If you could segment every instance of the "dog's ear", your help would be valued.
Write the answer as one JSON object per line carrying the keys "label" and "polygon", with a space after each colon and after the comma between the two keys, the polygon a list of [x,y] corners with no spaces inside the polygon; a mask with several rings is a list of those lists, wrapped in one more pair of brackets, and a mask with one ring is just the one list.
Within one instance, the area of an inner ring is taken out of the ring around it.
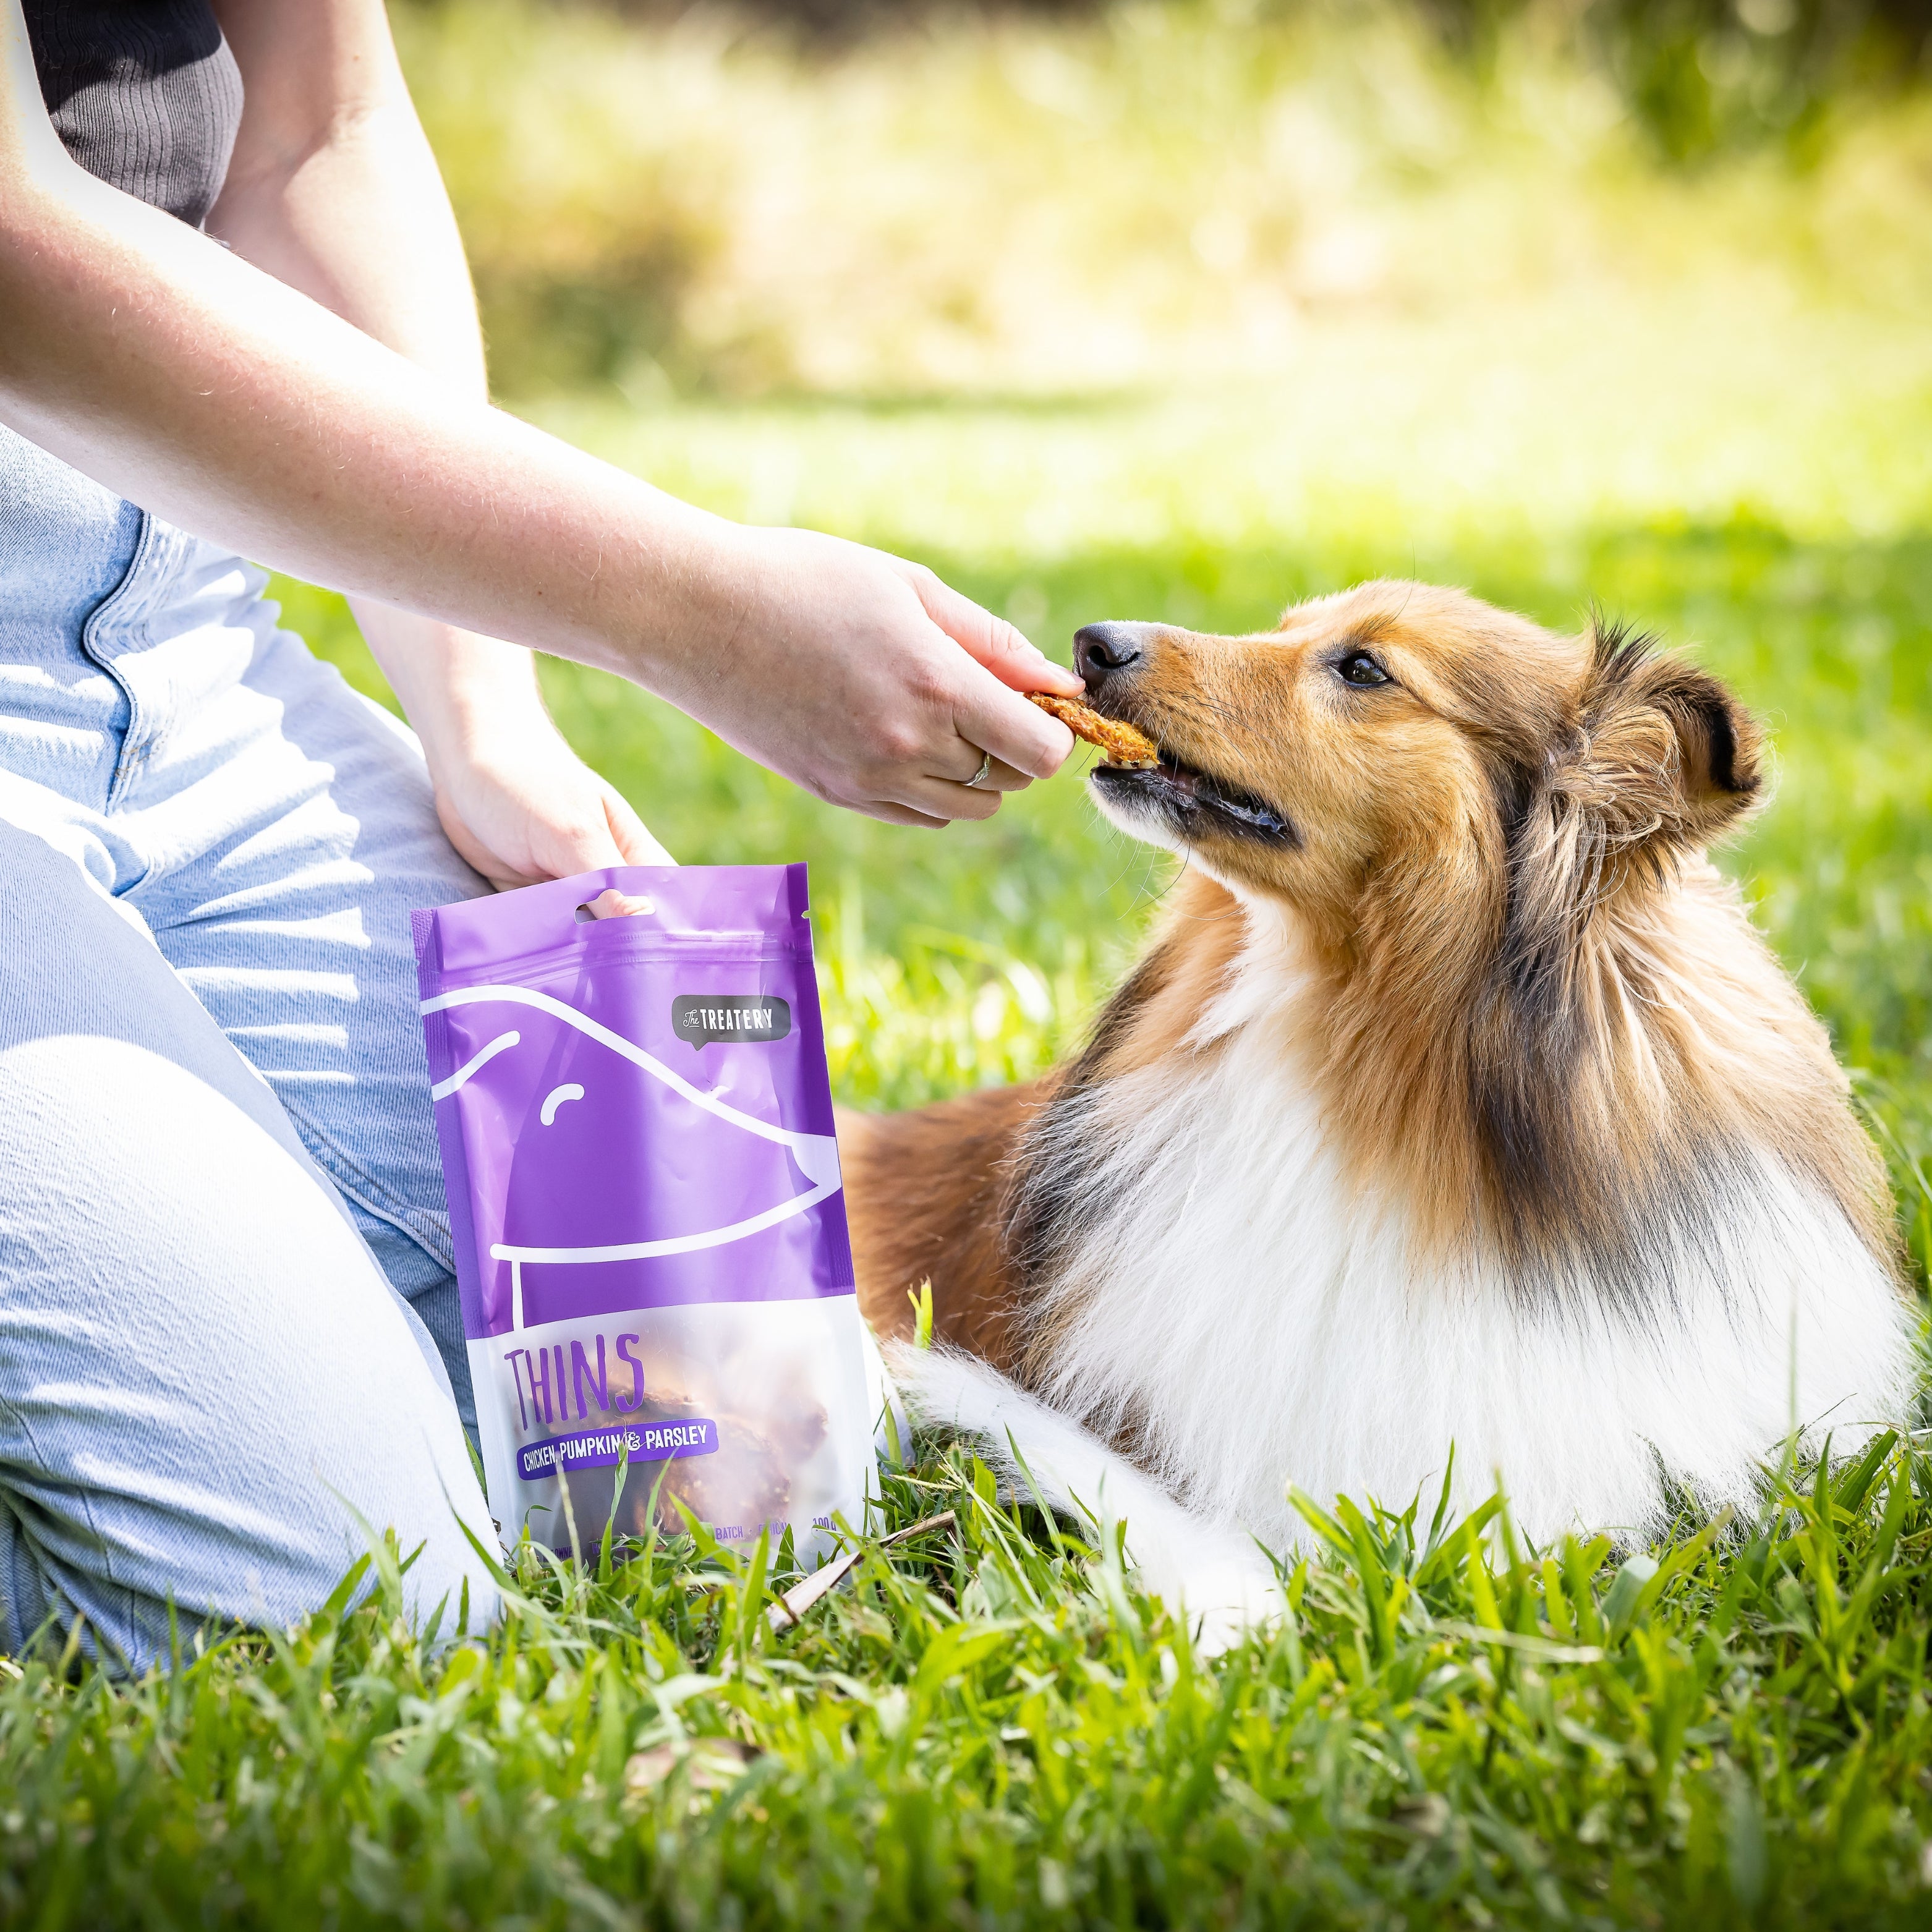
{"label": "dog's ear", "polygon": [[1674,858],[1701,850],[1748,812],[1763,788],[1762,732],[1716,679],[1658,650],[1654,639],[1600,625],[1592,628],[1588,664],[1579,691],[1544,752],[1540,770],[1519,772],[1504,803],[1511,845],[1504,974],[1520,990],[1563,985],[1568,964],[1594,912],[1625,884],[1660,879]]}
{"label": "dog's ear", "polygon": [[1700,850],[1724,832],[1751,807],[1762,790],[1762,740],[1758,725],[1716,679],[1658,650],[1654,639],[1598,624],[1592,630],[1590,662],[1571,721],[1547,766],[1548,797],[1558,818],[1576,816],[1582,844],[1606,860]]}

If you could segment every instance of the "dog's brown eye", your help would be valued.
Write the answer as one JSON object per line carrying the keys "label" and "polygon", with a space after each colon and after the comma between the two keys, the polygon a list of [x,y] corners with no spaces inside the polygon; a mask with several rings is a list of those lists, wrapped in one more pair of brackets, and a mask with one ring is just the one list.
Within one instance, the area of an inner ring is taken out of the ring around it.
{"label": "dog's brown eye", "polygon": [[1358,650],[1340,660],[1336,667],[1339,675],[1346,682],[1360,687],[1370,687],[1388,684],[1390,680],[1388,674],[1370,654]]}

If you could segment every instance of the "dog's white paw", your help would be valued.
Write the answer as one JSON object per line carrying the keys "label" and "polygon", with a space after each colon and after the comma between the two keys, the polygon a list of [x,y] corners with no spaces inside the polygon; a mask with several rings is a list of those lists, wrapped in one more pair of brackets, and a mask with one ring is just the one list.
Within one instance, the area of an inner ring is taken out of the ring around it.
{"label": "dog's white paw", "polygon": [[1144,1588],[1198,1630],[1197,1650],[1218,1654],[1250,1630],[1278,1619],[1285,1607],[1272,1564],[1239,1526],[1196,1515],[1110,1446],[1018,1388],[982,1361],[948,1350],[920,1351],[902,1344],[886,1348],[886,1360],[911,1412],[927,1426],[952,1426],[974,1436],[1006,1491],[1098,1525],[1108,1537],[1114,1522],[1124,1523],[1127,1561]]}
{"label": "dog's white paw", "polygon": [[[1168,1547],[1142,1570],[1142,1582],[1190,1624],[1197,1655],[1214,1657],[1229,1648],[1251,1632],[1266,1628],[1282,1617],[1287,1608],[1274,1569],[1259,1548],[1238,1530],[1203,1527],[1184,1537],[1182,1548]],[[1133,1555],[1134,1532],[1130,1521],[1127,1534],[1130,1556]]]}

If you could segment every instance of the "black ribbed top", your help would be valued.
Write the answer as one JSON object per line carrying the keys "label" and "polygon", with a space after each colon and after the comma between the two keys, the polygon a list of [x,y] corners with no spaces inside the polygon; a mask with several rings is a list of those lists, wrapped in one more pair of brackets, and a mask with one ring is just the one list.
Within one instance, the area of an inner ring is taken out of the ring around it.
{"label": "black ribbed top", "polygon": [[242,79],[207,0],[24,0],[24,11],[43,95],[54,126],[75,160],[97,177],[196,226],[203,224],[225,178],[242,108]]}

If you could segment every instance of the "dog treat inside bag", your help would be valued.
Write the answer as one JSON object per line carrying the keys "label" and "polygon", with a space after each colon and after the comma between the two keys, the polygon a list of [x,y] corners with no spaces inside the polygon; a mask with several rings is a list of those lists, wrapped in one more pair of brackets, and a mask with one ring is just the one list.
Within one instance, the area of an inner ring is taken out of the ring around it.
{"label": "dog treat inside bag", "polygon": [[523,1532],[557,1550],[597,1540],[614,1511],[619,1533],[644,1533],[653,1508],[664,1530],[681,1530],[680,1504],[730,1545],[791,1526],[801,1558],[825,1552],[835,1511],[858,1527],[872,1458],[873,1397],[854,1290],[808,927],[805,866],[616,868],[414,915],[424,1028],[490,1508],[508,1543]]}

